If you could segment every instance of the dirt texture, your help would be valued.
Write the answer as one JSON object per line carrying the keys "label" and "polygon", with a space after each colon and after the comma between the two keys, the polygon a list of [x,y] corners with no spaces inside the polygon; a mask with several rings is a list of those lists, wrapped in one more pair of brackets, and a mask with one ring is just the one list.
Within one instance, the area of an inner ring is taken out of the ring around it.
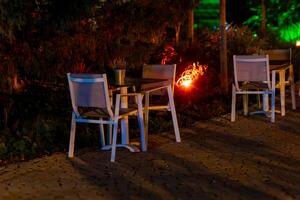
{"label": "dirt texture", "polygon": [[272,124],[265,116],[254,115],[245,117],[239,112],[235,123],[231,123],[229,114],[221,117],[206,121],[199,121],[189,128],[181,129],[182,142],[176,144],[173,131],[149,135],[149,148],[147,152],[131,153],[125,149],[117,149],[116,163],[109,162],[110,152],[105,152],[95,149],[76,149],[76,158],[67,160],[66,153],[58,153],[51,156],[36,159],[26,162],[13,164],[0,168],[0,199],[98,199],[226,199],[230,200],[241,199],[261,199],[266,200],[270,199],[295,200],[300,200],[300,108],[295,111],[287,110],[286,117],[276,116],[276,123]]}

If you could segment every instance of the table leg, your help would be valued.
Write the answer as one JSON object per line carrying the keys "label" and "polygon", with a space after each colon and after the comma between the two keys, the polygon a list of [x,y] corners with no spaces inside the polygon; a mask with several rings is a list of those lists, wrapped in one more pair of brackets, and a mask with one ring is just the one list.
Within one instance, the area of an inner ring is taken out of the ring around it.
{"label": "table leg", "polygon": [[245,117],[247,114],[248,116],[248,97],[249,99],[248,94],[244,94],[243,97],[243,109]]}
{"label": "table leg", "polygon": [[260,96],[259,94],[256,95],[257,101],[257,107],[259,111],[262,107]]}
{"label": "table leg", "polygon": [[[124,144],[129,144],[129,132],[128,117],[125,117],[125,118],[121,120],[121,143]],[[128,97],[122,97],[121,100],[121,108],[128,108]],[[127,87],[121,87],[120,92],[122,94],[127,94]]]}
{"label": "table leg", "polygon": [[231,122],[234,122],[235,121],[236,113],[236,89],[233,83],[232,85],[232,97],[231,112]]}
{"label": "table leg", "polygon": [[268,94],[263,94],[263,111],[266,111],[264,112],[269,111],[269,98]]}

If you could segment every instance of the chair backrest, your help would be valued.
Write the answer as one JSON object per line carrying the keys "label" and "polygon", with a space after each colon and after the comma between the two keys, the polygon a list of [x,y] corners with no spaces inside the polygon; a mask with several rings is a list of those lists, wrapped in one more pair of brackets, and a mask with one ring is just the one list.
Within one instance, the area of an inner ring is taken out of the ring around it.
{"label": "chair backrest", "polygon": [[108,89],[106,74],[73,74],[67,73],[69,85],[71,98],[73,110],[79,116],[78,107],[89,107],[96,108],[105,109],[112,118],[113,115],[110,104]]}
{"label": "chair backrest", "polygon": [[238,82],[267,82],[269,88],[271,88],[269,70],[269,60],[268,55],[263,56],[251,55],[234,55],[233,57],[234,69],[234,73],[235,85],[239,91],[239,87]]}
{"label": "chair backrest", "polygon": [[292,52],[291,48],[287,49],[279,49],[265,50],[261,50],[260,54],[265,55],[269,55],[269,59],[272,64],[273,61],[276,65],[276,62],[280,63],[281,61],[282,63],[284,62],[286,63],[287,62],[291,63],[292,53]]}
{"label": "chair backrest", "polygon": [[143,66],[143,70],[142,77],[144,78],[163,79],[168,79],[168,83],[171,83],[173,91],[174,92],[175,79],[176,71],[176,64],[169,64],[165,65],[161,64],[153,64],[151,65],[147,64]]}

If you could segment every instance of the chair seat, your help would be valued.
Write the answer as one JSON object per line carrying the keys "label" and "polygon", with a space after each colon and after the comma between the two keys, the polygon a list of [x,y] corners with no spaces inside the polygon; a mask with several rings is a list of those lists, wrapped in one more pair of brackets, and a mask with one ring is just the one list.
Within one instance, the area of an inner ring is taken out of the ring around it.
{"label": "chair seat", "polygon": [[[81,116],[81,117],[88,118],[108,118],[110,117],[107,110],[106,109],[94,108],[80,108],[79,112]],[[119,116],[122,117],[123,115],[127,115],[131,113],[133,113],[137,111],[137,108],[120,108],[119,112]]]}
{"label": "chair seat", "polygon": [[86,118],[105,118],[109,117],[108,111],[106,109],[92,108],[79,108],[79,112],[81,117]]}
{"label": "chair seat", "polygon": [[259,82],[248,82],[243,84],[243,89],[252,90],[258,90],[256,89],[263,90],[268,90],[269,88],[267,83]]}

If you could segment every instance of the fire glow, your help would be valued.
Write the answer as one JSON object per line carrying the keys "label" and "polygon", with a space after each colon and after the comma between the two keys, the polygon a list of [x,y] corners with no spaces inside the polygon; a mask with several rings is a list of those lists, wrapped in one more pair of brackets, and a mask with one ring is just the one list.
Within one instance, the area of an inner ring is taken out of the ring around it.
{"label": "fire glow", "polygon": [[194,62],[193,65],[189,65],[184,71],[181,75],[179,79],[177,80],[176,85],[180,87],[189,88],[194,80],[195,80],[200,76],[202,76],[205,72],[208,66],[206,65],[199,65],[199,63],[195,64]]}

